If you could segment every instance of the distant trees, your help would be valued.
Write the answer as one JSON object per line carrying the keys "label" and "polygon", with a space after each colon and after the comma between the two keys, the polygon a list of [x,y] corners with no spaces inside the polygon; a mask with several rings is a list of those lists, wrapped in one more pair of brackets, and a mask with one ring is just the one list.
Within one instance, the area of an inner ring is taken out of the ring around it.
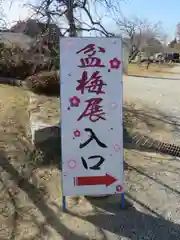
{"label": "distant trees", "polygon": [[178,23],[176,27],[176,39],[177,43],[180,42],[180,23]]}
{"label": "distant trees", "polygon": [[174,49],[174,51],[180,51],[180,42],[178,42],[176,38],[172,40],[168,45],[168,47]]}
{"label": "distant trees", "polygon": [[3,9],[3,2],[4,1],[0,0],[0,31],[4,31],[6,28],[6,20]]}
{"label": "distant trees", "polygon": [[59,63],[59,36],[77,36],[83,32],[84,34],[93,32],[99,36],[103,36],[107,37],[116,36],[113,32],[107,30],[102,22],[102,16],[99,16],[98,9],[106,9],[109,13],[115,11],[114,0],[47,0],[41,0],[37,1],[31,0],[27,0],[26,6],[31,9],[33,18],[26,21],[21,21],[11,28],[12,32],[22,32],[34,38],[34,43],[29,54],[33,55],[37,52],[43,55],[45,55],[51,58],[53,62]]}
{"label": "distant trees", "polygon": [[117,23],[118,29],[126,41],[127,39],[127,44],[129,48],[130,53],[129,62],[131,62],[137,54],[141,51],[145,51],[147,55],[151,55],[157,52],[161,52],[163,49],[163,41],[165,37],[163,33],[162,32],[162,27],[160,23],[150,24],[147,20],[143,20],[138,18],[134,18],[130,20],[124,17],[122,18],[121,16],[121,18],[117,20]]}
{"label": "distant trees", "polygon": [[170,48],[175,48],[175,47],[177,44],[177,39],[176,38],[172,40],[168,45]]}

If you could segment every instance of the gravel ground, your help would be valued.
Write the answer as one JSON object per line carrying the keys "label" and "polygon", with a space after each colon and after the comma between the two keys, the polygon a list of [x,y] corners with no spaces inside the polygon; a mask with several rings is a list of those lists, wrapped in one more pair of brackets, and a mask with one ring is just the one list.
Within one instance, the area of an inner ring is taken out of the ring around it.
{"label": "gravel ground", "polygon": [[[158,217],[152,220],[149,214],[144,217],[144,222],[145,234],[140,234],[141,230],[136,230],[136,236],[130,236],[130,239],[180,239],[180,225],[180,209],[179,205],[180,183],[180,163],[179,159],[168,156],[163,156],[156,154],[131,150],[127,150],[127,161],[132,168],[126,176],[126,181],[127,193],[128,193],[142,203],[151,208],[151,210],[155,211]],[[180,144],[180,135],[179,131],[180,117],[180,101],[179,94],[180,80],[166,79],[145,78],[127,77],[124,82],[124,99],[126,103],[141,104],[144,114],[146,114],[149,110],[149,118],[153,117],[152,110],[156,111],[156,116],[161,123],[159,125],[159,139],[156,135],[157,130],[153,133],[152,129],[144,134],[154,136],[156,139],[171,143]]]}
{"label": "gravel ground", "polygon": [[167,79],[151,78],[126,77],[124,83],[124,100],[127,102],[141,102],[149,108],[156,109],[164,113],[164,117],[167,119],[171,119],[172,124],[176,125],[176,129],[172,135],[172,141],[176,144],[180,144],[180,133],[179,129],[180,121],[180,99],[179,94],[180,84],[180,80]]}
{"label": "gravel ground", "polygon": [[[79,240],[142,240],[157,240],[161,239],[166,240],[175,240],[180,239],[180,176],[179,172],[180,168],[180,164],[179,160],[168,156],[164,156],[153,153],[143,152],[132,149],[125,149],[125,158],[129,166],[125,173],[126,209],[122,210],[120,207],[120,200],[118,196],[100,199],[88,198],[67,198],[68,212],[62,214],[60,180],[60,172],[55,166],[47,167],[39,167],[33,173],[34,179],[23,179],[19,167],[23,162],[28,160],[25,149],[20,149],[25,144],[22,140],[24,133],[25,123],[27,116],[23,117],[22,106],[19,107],[11,101],[13,94],[16,100],[18,96],[22,96],[22,92],[13,93],[12,88],[5,89],[0,89],[0,95],[1,111],[0,115],[1,125],[1,134],[0,138],[1,148],[1,175],[0,187],[1,191],[0,198],[0,239],[30,240],[34,239],[53,240],[68,239]],[[149,112],[150,117],[147,133],[157,137],[161,135],[161,140],[169,140],[178,143],[179,105],[178,93],[179,89],[180,81],[129,77],[124,82],[124,98],[126,102],[132,102],[138,105],[138,109],[141,110],[141,115]],[[17,139],[17,134],[20,128],[23,132]],[[158,119],[153,119],[153,109]],[[17,122],[21,122],[16,129]],[[8,109],[5,108],[8,102]]]}
{"label": "gravel ground", "polygon": [[176,67],[175,65],[171,70],[171,72],[175,73],[180,74],[180,65],[178,63]]}

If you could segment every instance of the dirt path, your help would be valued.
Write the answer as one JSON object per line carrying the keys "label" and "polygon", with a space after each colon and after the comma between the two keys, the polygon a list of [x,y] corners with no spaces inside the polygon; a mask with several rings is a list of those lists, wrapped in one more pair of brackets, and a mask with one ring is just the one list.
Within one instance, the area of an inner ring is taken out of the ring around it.
{"label": "dirt path", "polygon": [[175,73],[180,74],[180,65],[178,63],[178,65],[173,67],[170,71],[173,73]]}
{"label": "dirt path", "polygon": [[0,212],[1,210],[0,219],[0,239],[13,239],[15,236],[16,228],[16,224],[18,216],[17,203],[16,196],[19,195],[19,188],[14,180],[14,176],[13,171],[17,171],[18,174],[22,174],[24,170],[24,165],[26,161],[30,146],[27,138],[27,134],[28,126],[26,125],[28,122],[28,114],[26,110],[28,99],[25,93],[20,90],[20,89],[3,85],[0,85],[0,158],[1,162],[0,169]]}
{"label": "dirt path", "polygon": [[126,188],[127,210],[120,210],[120,197],[111,197],[102,199],[68,198],[68,213],[62,213],[61,206],[60,172],[56,165],[36,167],[29,178],[29,170],[31,166],[32,158],[30,154],[32,146],[29,142],[27,135],[28,126],[27,125],[28,119],[27,104],[28,100],[26,92],[16,88],[4,86],[0,86],[0,159],[1,163],[0,174],[0,240],[58,240],[62,239],[85,240],[91,239],[104,240],[131,240],[148,239],[152,240],[167,239],[175,240],[180,239],[180,202],[179,198],[180,192],[179,184],[180,180],[180,162],[169,158],[136,151],[128,148],[125,153],[125,158],[130,166],[125,175]]}

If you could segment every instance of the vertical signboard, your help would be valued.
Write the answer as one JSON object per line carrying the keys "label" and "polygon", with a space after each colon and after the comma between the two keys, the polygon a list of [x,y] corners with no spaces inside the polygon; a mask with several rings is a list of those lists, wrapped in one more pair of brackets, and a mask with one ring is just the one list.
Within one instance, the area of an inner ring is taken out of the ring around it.
{"label": "vertical signboard", "polygon": [[122,46],[121,39],[115,38],[60,38],[60,77],[61,91],[60,95],[61,107],[61,136],[63,187],[63,196],[114,194],[123,192],[123,136],[122,113],[122,104],[123,94],[122,83]]}

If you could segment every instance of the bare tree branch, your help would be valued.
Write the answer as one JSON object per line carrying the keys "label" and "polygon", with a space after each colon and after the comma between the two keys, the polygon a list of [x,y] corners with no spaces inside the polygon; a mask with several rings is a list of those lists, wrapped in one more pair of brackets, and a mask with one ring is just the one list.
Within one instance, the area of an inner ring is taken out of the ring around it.
{"label": "bare tree branch", "polygon": [[[35,5],[30,3],[26,6],[29,6],[35,13],[37,17],[41,17],[40,16],[44,19],[45,18],[48,23],[52,22],[55,17],[59,23],[64,18],[67,22],[67,29],[66,34],[68,32],[70,37],[71,36],[77,36],[77,31],[80,31],[79,25],[83,25],[83,24],[76,20],[77,18],[77,13],[84,12],[89,20],[90,24],[91,22],[91,27],[97,31],[103,33],[104,36],[114,36],[114,34],[107,31],[107,30],[102,24],[100,20],[95,20],[94,16],[91,13],[91,6],[98,2],[98,3],[103,4],[108,8],[111,9],[113,5],[112,6],[113,1],[111,0],[100,0],[102,1],[96,0],[43,0],[39,3]],[[82,32],[84,27],[82,26]]]}
{"label": "bare tree branch", "polygon": [[99,29],[96,30],[101,32],[106,36],[114,36],[114,34],[113,33],[109,33],[101,23],[99,22],[94,21],[92,16],[91,15],[89,11],[86,7],[83,7],[83,9],[87,15],[90,21],[93,26],[95,25],[100,27],[102,29],[97,30]]}
{"label": "bare tree branch", "polygon": [[158,22],[154,24],[150,23],[146,20],[143,20],[138,18],[134,18],[130,20],[124,17],[122,18],[121,16],[121,18],[117,20],[117,25],[122,36],[128,41],[128,45],[130,50],[130,57],[129,61],[131,61],[138,53],[144,49],[148,49],[149,53],[157,50],[157,44],[161,45],[162,36],[163,36],[161,29],[161,24],[162,23]]}

